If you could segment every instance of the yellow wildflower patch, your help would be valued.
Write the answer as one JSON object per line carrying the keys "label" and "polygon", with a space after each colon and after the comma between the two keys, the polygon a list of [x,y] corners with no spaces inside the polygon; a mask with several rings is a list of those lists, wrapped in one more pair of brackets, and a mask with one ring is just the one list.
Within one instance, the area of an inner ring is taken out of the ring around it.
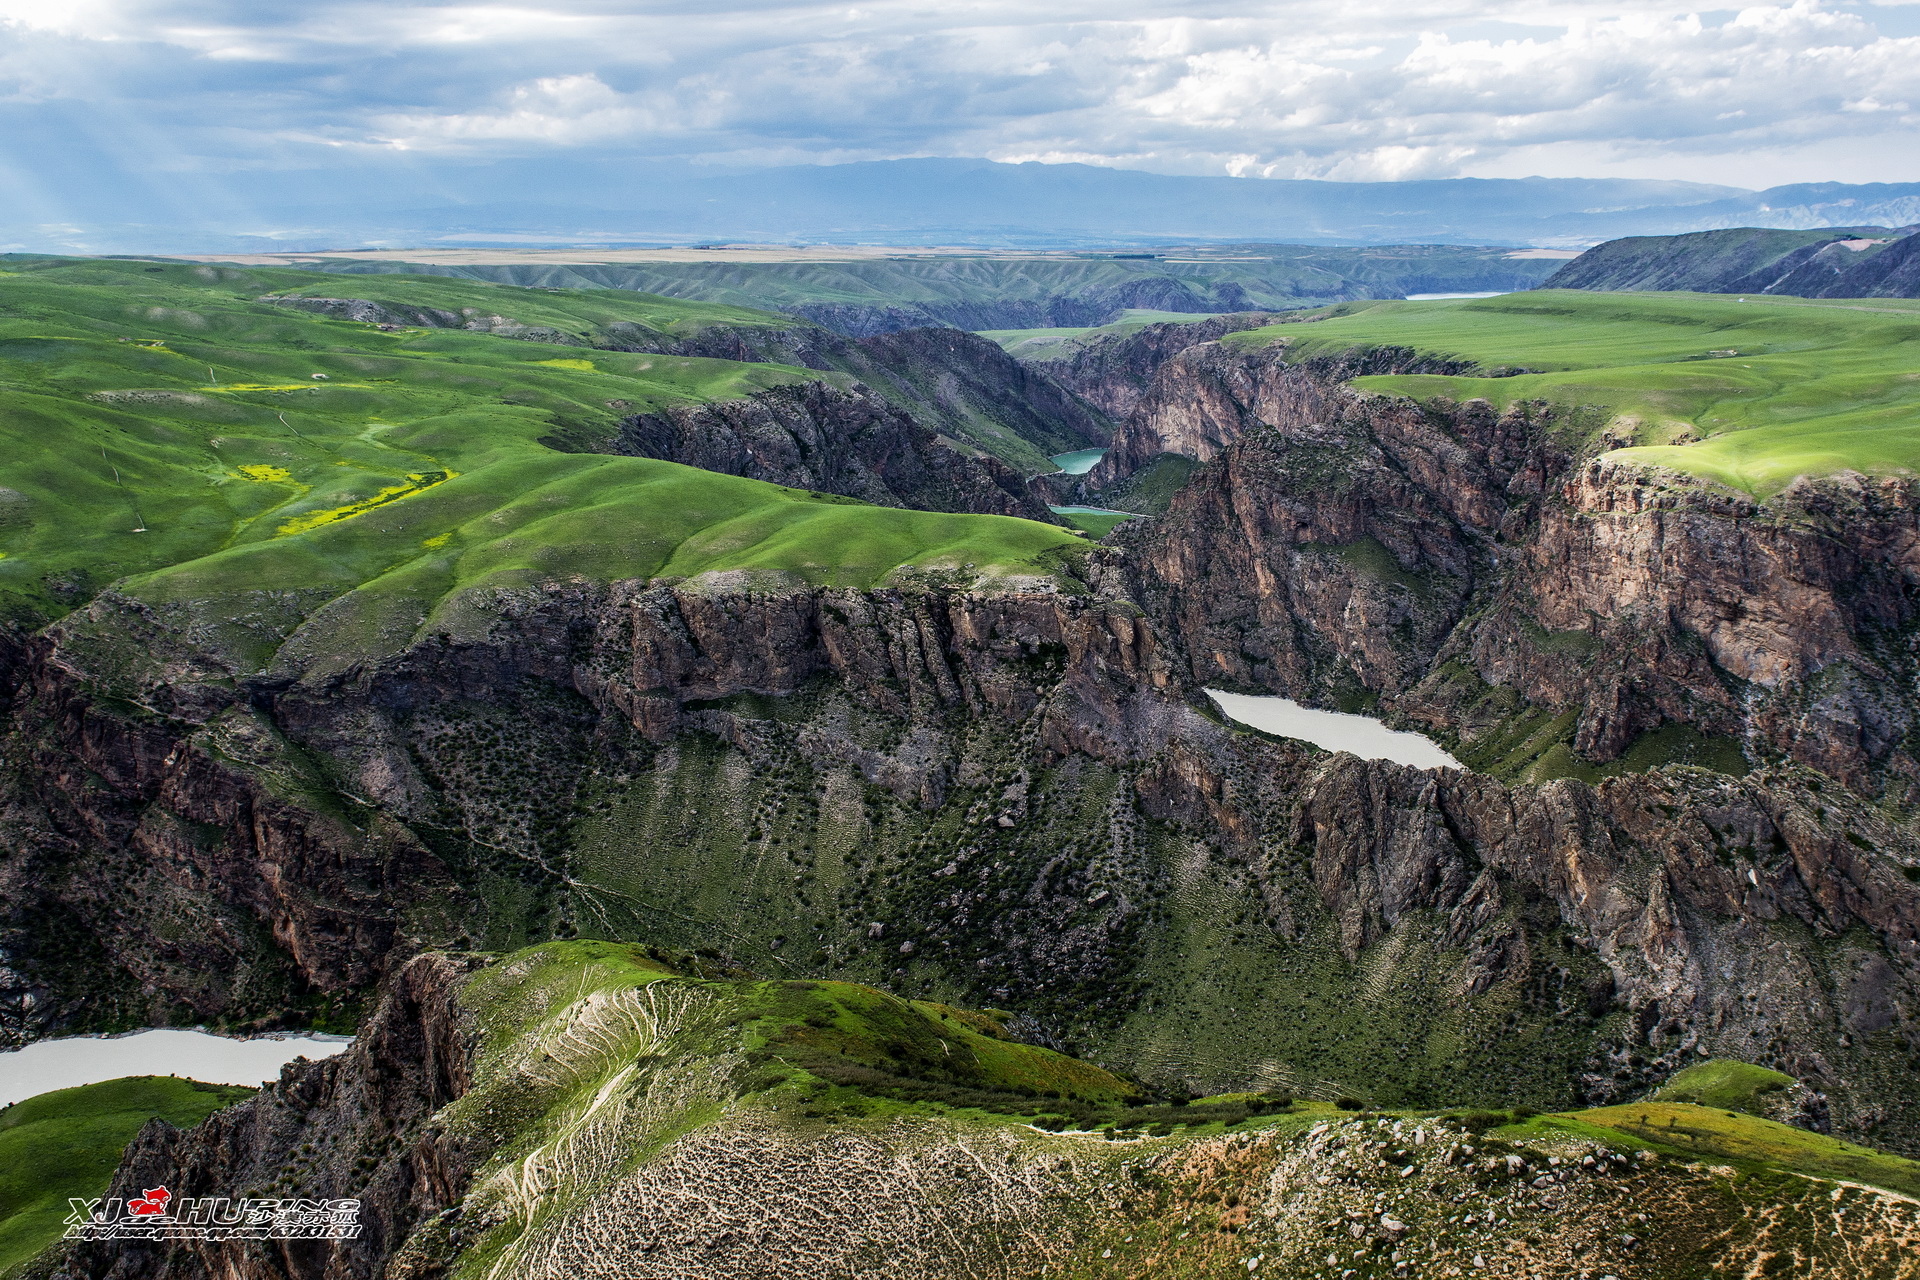
{"label": "yellow wildflower patch", "polygon": [[244,465],[237,469],[239,474],[248,479],[258,482],[287,482],[293,480],[290,471],[281,467],[263,464]]}
{"label": "yellow wildflower patch", "polygon": [[447,471],[408,474],[407,483],[383,488],[370,497],[332,509],[309,512],[286,521],[276,531],[276,537],[300,534],[325,525],[352,518],[374,509],[427,490],[457,476],[458,472]]}
{"label": "yellow wildflower patch", "polygon": [[586,359],[550,359],[533,362],[537,365],[586,372],[597,372],[596,366]]}
{"label": "yellow wildflower patch", "polygon": [[429,549],[437,549],[448,545],[452,539],[453,534],[449,532],[425,540],[422,545]]}
{"label": "yellow wildflower patch", "polygon": [[204,386],[202,390],[222,392],[283,392],[303,390],[318,390],[324,387],[334,389],[370,389],[370,384],[357,382],[310,382],[275,384],[231,383]]}

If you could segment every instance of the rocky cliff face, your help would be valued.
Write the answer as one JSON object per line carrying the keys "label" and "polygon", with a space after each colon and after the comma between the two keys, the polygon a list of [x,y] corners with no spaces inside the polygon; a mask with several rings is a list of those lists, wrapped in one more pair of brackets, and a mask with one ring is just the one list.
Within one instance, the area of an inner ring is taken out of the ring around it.
{"label": "rocky cliff face", "polygon": [[988,339],[957,329],[918,328],[860,339],[857,359],[850,356],[839,365],[898,402],[913,408],[922,421],[953,438],[967,441],[989,452],[1004,452],[1014,440],[1026,442],[1046,456],[1106,443],[1111,429],[1100,413],[1047,371],[1026,367]]}
{"label": "rocky cliff face", "polygon": [[1155,421],[1186,449],[1220,448],[1181,424],[1221,421],[1220,387],[1237,387],[1245,434],[1182,491],[1166,517],[1125,535],[1143,574],[1135,591],[1193,664],[1190,676],[1335,703],[1368,697],[1473,743],[1512,723],[1517,711],[1494,691],[1571,720],[1571,749],[1590,761],[1609,762],[1662,726],[1685,726],[1726,741],[1739,759],[1793,758],[1868,790],[1908,787],[1915,767],[1903,740],[1912,722],[1910,622],[1920,601],[1912,483],[1844,477],[1801,484],[1765,505],[1691,478],[1575,453],[1581,427],[1541,405],[1496,416],[1483,405],[1425,407],[1352,393],[1312,368],[1292,368],[1261,352],[1238,374],[1202,376]]}
{"label": "rocky cliff face", "polygon": [[1176,454],[1205,463],[1250,429],[1296,416],[1303,375],[1314,382],[1332,384],[1367,374],[1459,371],[1463,366],[1399,348],[1381,348],[1304,362],[1297,368],[1288,362],[1285,342],[1243,349],[1212,341],[1185,347],[1159,366],[1148,388],[1117,428],[1109,450],[1086,480],[1095,490],[1111,488],[1164,454]]}
{"label": "rocky cliff face", "polygon": [[[1536,702],[1584,706],[1575,748],[1599,759],[1612,758],[1638,734],[1673,721],[1738,740],[1755,757],[1788,756],[1863,788],[1891,785],[1902,794],[1916,770],[1905,738],[1914,722],[1911,625],[1920,604],[1920,526],[1914,482],[1845,476],[1803,483],[1762,505],[1691,478],[1642,470],[1600,458],[1560,476],[1515,570],[1529,607],[1516,604],[1492,617],[1472,640],[1473,663],[1485,680],[1522,689]],[[1541,643],[1505,645],[1529,618],[1550,634],[1590,637],[1593,653],[1577,663],[1544,660]]]}
{"label": "rocky cliff face", "polygon": [[279,1082],[185,1133],[155,1118],[129,1146],[107,1197],[124,1201],[165,1186],[176,1200],[187,1197],[358,1199],[361,1235],[341,1241],[243,1242],[198,1241],[82,1243],[48,1262],[50,1274],[117,1278],[220,1274],[240,1280],[376,1280],[418,1225],[459,1203],[486,1148],[447,1133],[435,1114],[469,1092],[474,1072],[475,1028],[456,998],[473,962],[443,955],[418,956],[394,973],[349,1050],[317,1063],[297,1062],[283,1069]]}
{"label": "rocky cliff face", "polygon": [[[572,932],[712,946],[776,973],[832,973],[1022,1010],[1034,1034],[1200,1092],[1278,1086],[1421,1105],[1525,1097],[1539,1105],[1626,1097],[1708,1051],[1781,1064],[1831,1094],[1837,1128],[1909,1145],[1904,1060],[1913,1051],[1920,845],[1869,804],[1788,765],[1740,781],[1700,771],[1524,786],[1334,757],[1225,730],[1186,702],[1193,642],[1110,592],[1123,558],[1103,551],[1087,572],[1100,589],[823,591],[735,575],[700,582],[551,587],[495,600],[484,632],[340,675],[219,676],[186,636],[152,634],[146,670],[101,671],[102,639],[142,627],[141,613],[110,598],[54,633],[22,716],[76,708],[11,794],[9,811],[67,814],[58,831],[10,825],[14,885],[40,864],[72,868],[44,891],[99,957],[89,989],[143,984],[154,1009],[183,1001],[200,1016],[252,1017],[298,1004],[289,994],[361,988],[425,942],[465,940],[493,947]],[[33,971],[38,1004],[13,1004],[15,1035],[74,1009],[60,973]],[[47,954],[42,915],[15,918],[16,956]],[[207,977],[284,972],[281,988]],[[183,940],[173,922],[187,914],[216,923]],[[301,832],[309,854],[291,858],[281,828]]]}
{"label": "rocky cliff face", "polygon": [[1273,313],[1249,312],[1190,321],[1152,324],[1131,333],[1104,335],[1076,344],[1061,358],[1043,358],[1031,362],[1053,380],[1119,423],[1130,414],[1147,391],[1160,367],[1174,356],[1192,346],[1216,340],[1226,334],[1259,327],[1274,321]]}
{"label": "rocky cliff face", "polygon": [[840,494],[887,506],[1014,516],[1054,523],[1053,514],[1029,494],[1022,478],[998,459],[959,452],[882,397],[862,387],[844,389],[819,382],[762,391],[742,400],[676,407],[623,419],[610,451],[649,457],[798,488]]}
{"label": "rocky cliff face", "polygon": [[1106,442],[1111,428],[1100,413],[1042,371],[1026,368],[989,340],[959,329],[918,327],[850,339],[825,330],[801,325],[793,328],[714,326],[682,339],[644,341],[636,336],[620,342],[626,350],[655,350],[677,355],[781,363],[851,375],[929,430],[1029,471],[1041,469],[1050,455]]}

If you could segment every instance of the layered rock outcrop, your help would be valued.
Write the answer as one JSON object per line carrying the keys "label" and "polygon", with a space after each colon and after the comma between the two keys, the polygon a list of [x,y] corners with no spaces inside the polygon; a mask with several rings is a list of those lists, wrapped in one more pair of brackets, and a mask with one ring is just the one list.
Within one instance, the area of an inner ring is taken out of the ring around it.
{"label": "layered rock outcrop", "polygon": [[1910,780],[1915,768],[1903,740],[1915,722],[1909,683],[1915,655],[1904,634],[1920,609],[1920,489],[1906,479],[1871,481],[1853,474],[1803,481],[1763,504],[1690,477],[1638,468],[1601,457],[1564,474],[1541,511],[1519,567],[1529,617],[1548,632],[1592,637],[1596,651],[1616,657],[1580,664],[1541,660],[1539,643],[1515,642],[1524,625],[1516,608],[1494,618],[1472,641],[1473,661],[1486,681],[1518,687],[1543,704],[1586,706],[1575,747],[1599,759],[1615,756],[1637,735],[1666,722],[1683,722],[1745,741],[1753,752],[1780,752],[1863,787],[1882,774]]}
{"label": "layered rock outcrop", "polygon": [[[1701,772],[1531,786],[1354,760],[1229,732],[1187,703],[1192,654],[1127,600],[1036,583],[1026,590],[835,592],[735,575],[694,582],[551,587],[494,600],[487,632],[349,672],[198,673],[158,642],[147,670],[100,670],[93,639],[140,625],[132,605],[105,599],[44,648],[26,715],[92,698],[95,710],[43,744],[36,778],[9,805],[69,815],[56,831],[10,826],[13,847],[94,875],[93,894],[56,880],[43,892],[99,953],[99,990],[133,975],[155,1010],[183,1001],[200,1017],[255,1016],[297,1003],[299,993],[357,988],[426,943],[579,932],[712,946],[777,972],[834,972],[1022,1008],[1036,1034],[1202,1092],[1253,1085],[1368,1090],[1416,1104],[1522,1096],[1543,1104],[1625,1097],[1701,1051],[1779,1063],[1831,1094],[1837,1125],[1899,1146],[1911,1137],[1892,1113],[1919,993],[1920,844],[1871,806],[1789,766],[1739,781]],[[1151,1024],[1214,1016],[1216,1000],[1242,1001],[1235,1036],[1205,1052],[1170,1052]],[[1199,987],[1154,973],[1192,960],[1188,930],[1231,923],[1226,965]],[[1296,969],[1309,1020],[1258,995],[1274,962]],[[1432,1077],[1366,1046],[1377,1033],[1452,1064]],[[73,1010],[59,990],[11,1016],[16,1036]],[[1332,1029],[1355,998],[1371,1001],[1377,1026],[1358,1039]],[[281,966],[285,988],[208,981]],[[299,820],[314,852],[291,859],[278,827]],[[1123,557],[1102,551],[1086,572],[1098,584],[1124,572]],[[170,922],[188,911],[217,925],[183,941]],[[20,915],[11,936],[32,956],[39,922]],[[376,837],[422,861],[369,861]],[[1518,1024],[1481,1021],[1481,1007],[1518,1009]],[[131,910],[156,885],[156,911]]]}

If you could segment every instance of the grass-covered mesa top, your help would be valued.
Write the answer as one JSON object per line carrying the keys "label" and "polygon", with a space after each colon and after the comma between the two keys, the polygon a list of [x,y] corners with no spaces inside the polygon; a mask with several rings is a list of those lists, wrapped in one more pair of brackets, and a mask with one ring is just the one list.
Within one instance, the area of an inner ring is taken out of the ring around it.
{"label": "grass-covered mesa top", "polygon": [[790,319],[728,307],[608,291],[586,296],[448,280],[344,279],[302,272],[69,260],[9,261],[0,272],[0,618],[37,626],[110,585],[154,603],[282,592],[287,616],[258,634],[269,649],[322,605],[353,594],[352,606],[328,610],[367,643],[404,644],[467,590],[577,577],[603,581],[747,568],[791,573],[812,582],[865,587],[917,566],[993,574],[1035,572],[1036,557],[1079,541],[1065,530],[1024,520],[891,509],[646,459],[579,451],[612,438],[621,417],[674,405],[739,397],[783,383],[840,376],[783,366],[572,347],[481,332],[350,322],[271,302],[268,295],[349,293],[379,301],[508,317],[573,342],[620,329],[671,336],[715,323],[781,325]]}
{"label": "grass-covered mesa top", "polygon": [[1537,291],[1477,300],[1351,303],[1328,309],[1310,323],[1285,323],[1226,337],[1226,343],[1256,345],[1284,340],[1300,358],[1387,344],[1475,362],[1488,376],[1401,375],[1357,379],[1362,389],[1417,398],[1486,399],[1497,407],[1533,400],[1602,408],[1632,434],[1633,446],[1614,455],[1703,476],[1764,498],[1803,476],[1853,470],[1872,475],[1920,471],[1920,303],[1886,299],[1856,301],[1664,293]]}

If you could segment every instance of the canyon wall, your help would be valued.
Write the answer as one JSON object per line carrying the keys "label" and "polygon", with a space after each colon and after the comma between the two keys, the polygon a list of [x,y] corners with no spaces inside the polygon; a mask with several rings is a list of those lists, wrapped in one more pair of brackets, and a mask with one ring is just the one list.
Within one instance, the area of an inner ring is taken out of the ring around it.
{"label": "canyon wall", "polygon": [[[1779,1064],[1830,1095],[1836,1125],[1893,1147],[1913,1144],[1904,1099],[1919,999],[1920,843],[1878,808],[1797,765],[1778,764],[1741,779],[1696,770],[1520,785],[1352,759],[1225,729],[1189,698],[1192,659],[1134,604],[1099,585],[1128,571],[1124,556],[1101,550],[1084,571],[1094,589],[829,591],[734,574],[697,582],[553,587],[494,598],[482,630],[351,671],[241,673],[137,604],[111,596],[48,634],[17,706],[15,734],[36,730],[34,768],[8,784],[9,884],[51,906],[10,920],[9,1033],[17,1037],[114,1008],[131,1017],[274,1018],[360,992],[427,944],[498,947],[575,933],[715,948],[773,974],[831,973],[966,1003],[1017,1008],[1029,1035],[1201,1092],[1259,1086],[1423,1105],[1524,1097],[1542,1105],[1626,1098],[1705,1053]],[[52,919],[90,948],[66,970],[37,967]],[[101,666],[108,638],[146,630],[145,662]],[[79,991],[124,992],[117,1005],[80,1005]]]}
{"label": "canyon wall", "polygon": [[1216,340],[1229,333],[1255,328],[1274,322],[1274,313],[1246,312],[1191,321],[1155,323],[1129,333],[1095,334],[1072,344],[1060,358],[1044,357],[1029,361],[1056,383],[1068,389],[1118,423],[1127,417],[1146,393],[1162,364],[1189,347]]}
{"label": "canyon wall", "polygon": [[[1836,1127],[1915,1150],[1917,844],[1905,813],[1913,507],[1907,483],[1825,480],[1764,505],[1592,456],[1581,420],[1538,407],[1420,406],[1345,389],[1349,370],[1203,344],[1167,361],[1155,382],[1160,423],[1216,431],[1216,453],[1164,515],[1027,579],[985,587],[928,574],[876,592],[828,590],[756,573],[606,584],[561,580],[462,599],[445,629],[384,658],[321,664],[301,655],[353,648],[307,641],[261,657],[234,619],[275,608],[277,585],[248,600],[153,605],[113,591],[42,633],[0,646],[10,702],[0,816],[6,1035],[196,1018],[244,1026],[351,1016],[376,981],[428,945],[508,949],[542,937],[605,936],[715,949],[772,974],[835,974],[1020,1014],[1026,1034],[1198,1092],[1267,1086],[1408,1105],[1624,1099],[1705,1053],[1779,1064],[1829,1094]],[[1209,682],[1363,708],[1428,729],[1496,774],[1424,773],[1229,730],[1197,691]],[[1674,728],[1731,748],[1715,771],[1633,754]]]}
{"label": "canyon wall", "polygon": [[1405,348],[1383,347],[1290,363],[1285,341],[1242,347],[1214,340],[1184,347],[1159,364],[1145,392],[1136,399],[1127,417],[1117,425],[1110,449],[1086,479],[1094,490],[1112,488],[1163,454],[1176,454],[1206,463],[1251,428],[1297,415],[1303,375],[1318,384],[1331,385],[1368,374],[1460,372],[1461,363],[1424,356]]}
{"label": "canyon wall", "polygon": [[1015,516],[1051,523],[1056,521],[1045,505],[1030,495],[1022,477],[995,457],[970,455],[947,445],[898,407],[863,387],[843,389],[820,382],[766,390],[744,399],[675,407],[622,419],[610,452],[660,459],[802,489],[839,494],[884,506]]}
{"label": "canyon wall", "polygon": [[1189,677],[1333,703],[1371,702],[1471,744],[1512,726],[1522,704],[1572,719],[1570,746],[1583,760],[1612,762],[1648,733],[1680,725],[1729,742],[1751,762],[1789,757],[1874,793],[1907,796],[1916,768],[1905,738],[1914,723],[1912,622],[1920,605],[1919,492],[1911,480],[1843,476],[1803,481],[1764,503],[1694,478],[1605,457],[1578,413],[1529,404],[1498,415],[1483,402],[1422,404],[1354,392],[1310,365],[1287,366],[1276,352],[1251,354],[1231,377],[1219,376],[1225,353],[1199,350],[1207,370],[1177,381],[1170,364],[1157,394],[1180,410],[1156,421],[1227,421],[1215,401],[1223,384],[1235,386],[1242,416],[1223,444],[1172,435],[1184,448],[1218,450],[1218,462],[1195,476],[1164,517],[1120,532],[1139,574],[1131,589],[1190,662]]}

